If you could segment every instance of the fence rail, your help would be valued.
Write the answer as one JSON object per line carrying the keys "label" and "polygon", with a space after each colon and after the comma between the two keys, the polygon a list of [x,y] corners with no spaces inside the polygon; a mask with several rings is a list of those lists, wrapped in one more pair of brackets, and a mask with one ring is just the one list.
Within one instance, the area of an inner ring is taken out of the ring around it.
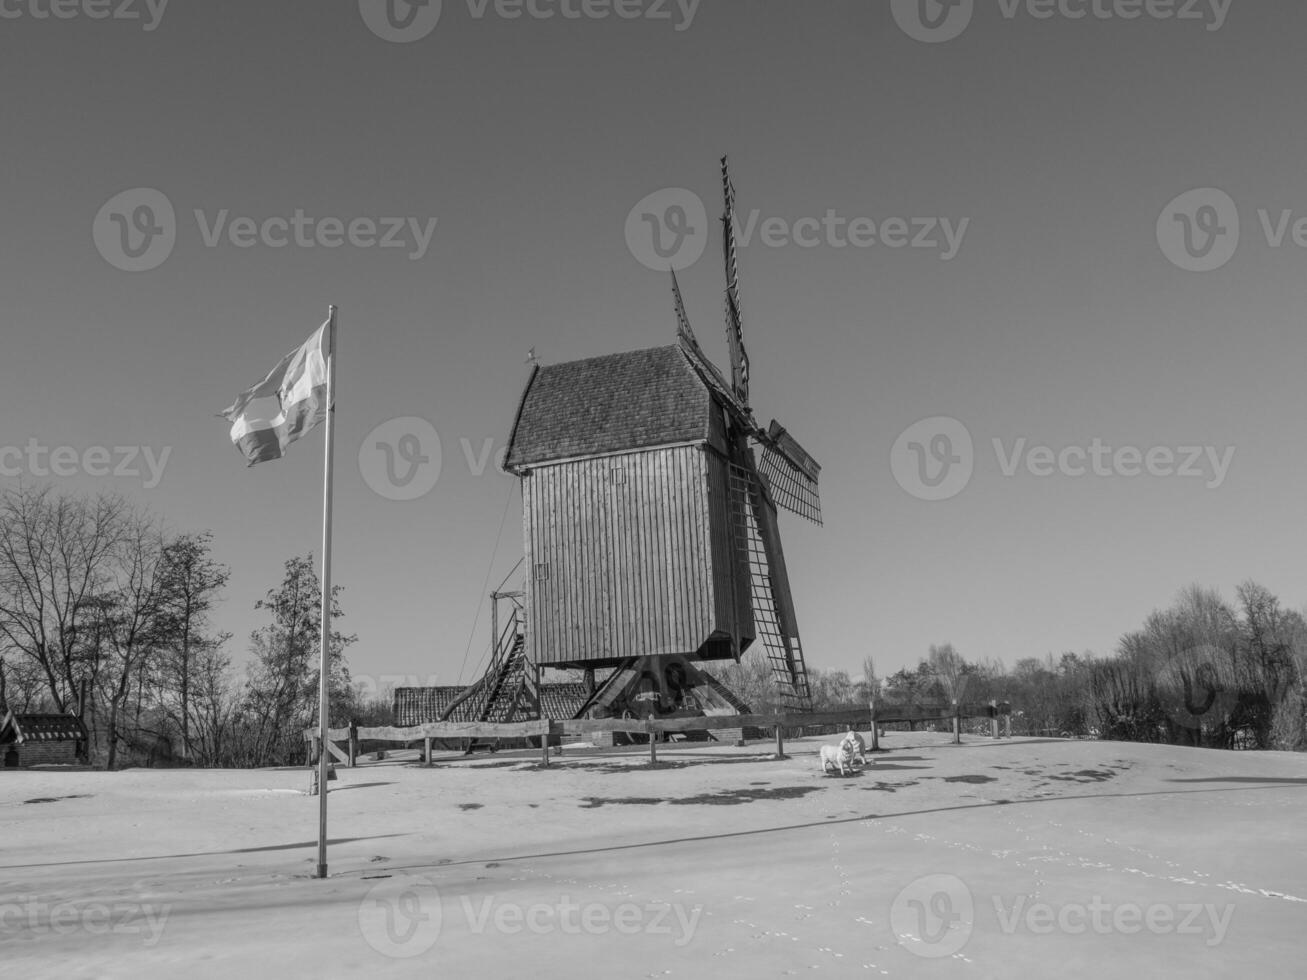
{"label": "fence rail", "polygon": [[[986,703],[919,704],[902,706],[879,705],[819,712],[721,715],[664,718],[548,719],[503,723],[481,722],[436,722],[408,727],[360,727],[356,725],[327,729],[328,749],[352,767],[357,759],[360,740],[405,742],[424,740],[424,759],[430,765],[432,740],[540,738],[544,765],[548,765],[550,736],[620,733],[650,735],[740,729],[775,729],[777,756],[783,756],[784,731],[822,726],[845,726],[871,729],[872,751],[879,750],[879,728],[883,724],[952,721],[955,742],[960,741],[962,719],[985,717],[991,719],[991,735],[998,739],[1001,719],[1010,738],[1010,703],[993,701]],[[309,765],[314,765],[320,749],[318,729],[307,729],[302,733],[311,746]],[[649,738],[651,758],[656,760],[656,738]],[[341,753],[335,742],[347,742],[349,751]]]}

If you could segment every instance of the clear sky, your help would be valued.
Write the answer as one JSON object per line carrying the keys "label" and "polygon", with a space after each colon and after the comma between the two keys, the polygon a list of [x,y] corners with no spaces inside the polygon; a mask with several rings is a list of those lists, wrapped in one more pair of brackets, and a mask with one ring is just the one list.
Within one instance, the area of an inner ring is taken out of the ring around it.
{"label": "clear sky", "polygon": [[[624,231],[637,201],[668,188],[686,188],[719,215],[718,156],[730,153],[743,221],[759,210],[740,260],[754,405],[763,422],[775,416],[823,463],[824,529],[784,515],[782,529],[809,663],[853,670],[868,653],[888,672],[948,640],[965,656],[1015,659],[1069,650],[1111,653],[1120,635],[1194,580],[1226,591],[1252,576],[1298,607],[1307,597],[1304,550],[1307,240],[1291,223],[1307,213],[1301,50],[1307,7],[1289,3],[976,0],[952,10],[922,0],[952,39],[913,37],[914,2],[625,2],[623,19],[601,0],[537,0],[534,8],[446,0],[429,32],[432,8],[393,8],[416,16],[404,44],[386,40],[382,0],[131,3],[106,20],[96,0],[67,0],[66,18],[46,17],[51,0],[0,0],[3,165],[0,440],[8,473],[35,474],[26,446],[171,449],[156,486],[141,455],[135,476],[94,476],[82,455],[67,489],[119,489],[181,529],[210,529],[233,578],[216,619],[243,658],[255,600],[278,583],[285,558],[320,550],[322,439],[318,430],[282,460],[247,469],[216,414],[340,307],[335,565],[356,676],[455,683],[479,611],[465,682],[488,642],[483,583],[497,584],[522,554],[516,480],[467,460],[504,446],[533,346],[544,363],[673,342],[675,326],[666,275],[641,264]],[[375,427],[405,416],[427,419],[442,440],[440,478],[420,499],[395,501],[371,488],[359,460]],[[157,190],[175,210],[175,245],[151,270],[126,272],[104,255],[105,205],[135,187]],[[404,218],[403,248],[302,246],[265,220]],[[680,273],[691,318],[709,354],[725,365],[718,228],[699,259]],[[1178,233],[1190,219],[1195,263],[1214,240],[1220,268],[1191,272],[1158,227]],[[853,218],[896,242],[894,217],[934,248],[848,242]],[[243,217],[290,244],[242,247]],[[1153,451],[1151,475],[1129,454],[1091,456],[1095,445]],[[1167,203],[1196,187],[1228,193],[1193,206]],[[966,228],[951,259],[940,226],[958,229]],[[1230,208],[1237,209],[1241,239],[1229,256]],[[1212,449],[1213,456],[1183,468],[1189,446]],[[920,419],[956,420],[908,432]]]}

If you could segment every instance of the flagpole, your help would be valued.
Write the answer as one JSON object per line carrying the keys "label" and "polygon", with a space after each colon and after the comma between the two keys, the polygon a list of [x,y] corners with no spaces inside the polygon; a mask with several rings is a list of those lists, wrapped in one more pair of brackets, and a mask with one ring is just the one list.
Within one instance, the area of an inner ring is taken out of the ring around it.
{"label": "flagpole", "polygon": [[327,876],[326,844],[327,840],[329,682],[329,646],[331,633],[332,499],[334,453],[334,432],[337,313],[337,307],[331,304],[329,311],[327,353],[327,373],[325,439],[321,614],[319,708],[319,738],[320,752],[318,776],[319,808],[319,823],[317,877],[324,880]]}

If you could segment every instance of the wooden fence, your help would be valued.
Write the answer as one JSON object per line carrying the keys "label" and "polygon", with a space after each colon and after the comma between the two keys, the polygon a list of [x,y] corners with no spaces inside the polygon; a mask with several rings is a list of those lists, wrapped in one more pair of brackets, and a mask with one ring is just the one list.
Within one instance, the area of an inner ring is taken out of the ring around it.
{"label": "wooden fence", "polygon": [[[754,728],[775,730],[776,756],[784,758],[784,731],[823,726],[870,728],[872,751],[879,751],[880,726],[893,723],[951,722],[955,743],[959,743],[963,718],[989,717],[992,738],[1000,738],[1000,722],[1007,738],[1011,736],[1011,704],[993,701],[985,703],[893,706],[871,704],[866,707],[817,712],[781,714],[755,714],[635,719],[548,719],[503,723],[477,722],[435,722],[406,728],[388,727],[360,727],[353,723],[347,727],[328,729],[327,748],[334,757],[351,768],[357,763],[359,741],[424,742],[423,760],[430,766],[433,739],[540,739],[543,765],[549,766],[550,737],[615,732],[648,735],[651,761],[657,762],[657,735],[665,734]],[[318,729],[307,729],[303,733],[311,748],[307,765],[315,765],[320,751]],[[335,743],[344,742],[348,748],[341,750]]]}

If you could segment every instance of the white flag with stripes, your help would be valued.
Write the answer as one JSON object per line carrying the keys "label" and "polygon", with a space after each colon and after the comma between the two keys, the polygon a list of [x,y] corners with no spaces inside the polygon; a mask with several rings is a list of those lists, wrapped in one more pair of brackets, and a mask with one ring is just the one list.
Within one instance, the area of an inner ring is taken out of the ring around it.
{"label": "white flag with stripes", "polygon": [[290,444],[305,434],[325,418],[327,409],[327,367],[329,322],[316,331],[304,344],[287,354],[263,381],[241,394],[233,405],[220,414],[232,422],[231,439],[251,465],[282,457]]}

